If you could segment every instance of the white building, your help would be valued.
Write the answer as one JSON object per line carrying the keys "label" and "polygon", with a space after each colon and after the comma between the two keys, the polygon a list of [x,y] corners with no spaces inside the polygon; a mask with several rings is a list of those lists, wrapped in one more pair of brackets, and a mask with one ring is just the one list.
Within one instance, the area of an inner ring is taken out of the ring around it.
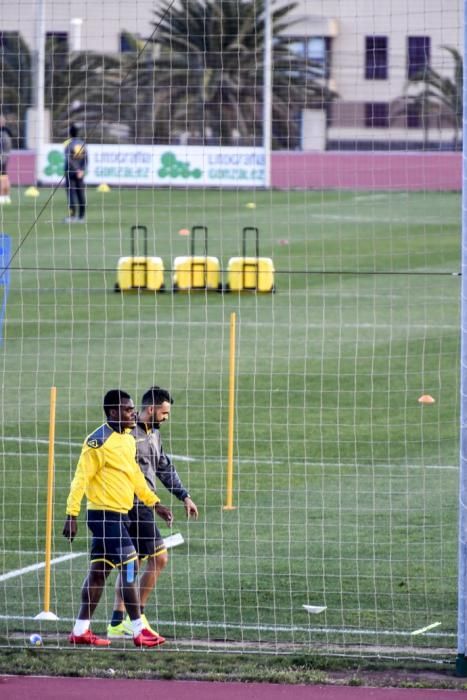
{"label": "white building", "polygon": [[[462,50],[463,3],[458,0],[300,0],[293,14],[297,22],[287,30],[294,50],[304,52],[309,58],[322,63],[326,82],[338,95],[327,114],[311,110],[303,115],[302,147],[319,150],[325,148],[364,149],[418,147],[425,141],[432,142],[437,147],[450,147],[453,141],[454,129],[449,112],[427,120],[414,108],[402,114],[398,100],[405,92],[408,78],[429,65],[442,74],[453,76],[453,59],[443,45]],[[43,8],[46,32],[60,38],[73,49],[115,52],[126,49],[121,35],[125,30],[144,38],[153,32],[153,9],[157,0],[82,0],[78,4],[62,0],[0,0],[0,32],[19,31],[32,50],[37,46],[38,11]]]}

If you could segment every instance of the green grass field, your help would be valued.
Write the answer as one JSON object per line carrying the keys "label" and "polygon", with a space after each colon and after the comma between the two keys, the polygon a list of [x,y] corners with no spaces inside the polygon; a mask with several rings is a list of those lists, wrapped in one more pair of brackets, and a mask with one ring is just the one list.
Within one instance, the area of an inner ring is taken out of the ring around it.
{"label": "green grass field", "polygon": [[[15,191],[13,205],[0,210],[1,230],[11,236],[14,250],[23,242],[13,262],[2,345],[1,586],[0,645],[21,646],[33,630],[49,633],[47,644],[66,646],[65,636],[78,609],[80,586],[86,570],[87,531],[82,517],[79,536],[71,549],[61,534],[68,488],[84,436],[103,421],[101,402],[105,390],[121,386],[136,399],[154,382],[169,387],[176,399],[170,424],[163,427],[165,445],[201,511],[200,521],[185,523],[180,503],[173,503],[176,523],[186,542],[175,550],[147,614],[178,649],[205,642],[213,648],[235,645],[236,650],[339,649],[374,646],[390,649],[454,648],[457,612],[456,569],[457,548],[460,196],[455,193],[262,192],[174,190],[117,190],[103,196],[91,189],[87,226],[61,224],[65,211],[64,193],[58,191],[35,225],[33,221],[51,192],[43,189],[38,200]],[[208,225],[210,254],[219,257],[224,271],[230,257],[240,254],[242,227],[259,226],[261,254],[275,260],[276,294],[160,293],[114,293],[118,257],[130,254],[129,230],[135,223],[149,226],[149,253],[163,258],[168,289],[173,257],[189,253],[189,238],[178,235],[179,228]],[[49,388],[58,386],[53,557],[83,552],[52,566],[51,609],[59,615],[59,622],[34,622],[33,617],[42,610],[43,570],[34,567],[44,559]],[[234,500],[237,510],[224,512],[227,448],[229,319],[233,310],[238,317]],[[93,624],[102,633],[113,605],[111,582]],[[301,606],[307,604],[328,606],[324,613],[310,616]],[[422,406],[416,401],[423,392],[434,396],[436,404]],[[442,624],[424,635],[410,633],[436,621]],[[172,502],[161,486],[162,502]]]}

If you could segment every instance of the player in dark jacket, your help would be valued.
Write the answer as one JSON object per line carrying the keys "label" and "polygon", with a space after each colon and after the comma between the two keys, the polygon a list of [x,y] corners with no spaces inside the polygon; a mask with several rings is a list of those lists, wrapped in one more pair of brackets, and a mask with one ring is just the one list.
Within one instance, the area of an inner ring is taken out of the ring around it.
{"label": "player in dark jacket", "polygon": [[85,143],[79,136],[78,128],[72,124],[69,131],[70,138],[65,142],[65,162],[64,166],[65,182],[67,193],[67,198],[69,213],[65,220],[66,223],[84,222],[85,218],[86,205],[84,176],[87,165],[87,151]]}
{"label": "player in dark jacket", "polygon": [[[145,392],[142,398],[142,407],[135,426],[132,431],[136,441],[136,458],[151,491],[156,492],[156,476],[170,492],[183,503],[187,517],[198,518],[198,509],[187,490],[183,485],[177,472],[169,457],[164,451],[159,430],[160,423],[168,420],[173,400],[168,391],[155,386]],[[146,566],[139,580],[139,588],[142,620],[153,633],[158,634],[150,626],[144,613],[144,608],[160,574],[168,562],[168,553],[163,539],[155,522],[154,513],[158,513],[157,504],[154,509],[148,508],[136,497],[133,509],[128,512],[131,523],[129,530],[140,561],[146,561]],[[128,619],[124,619],[124,607],[119,584],[117,579],[115,602],[112,620],[107,629],[108,639],[126,637],[132,632]]]}

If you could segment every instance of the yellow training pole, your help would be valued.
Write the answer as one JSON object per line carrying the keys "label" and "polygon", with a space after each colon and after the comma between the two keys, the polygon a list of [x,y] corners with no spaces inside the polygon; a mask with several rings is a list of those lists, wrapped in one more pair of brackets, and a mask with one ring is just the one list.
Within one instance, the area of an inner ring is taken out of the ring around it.
{"label": "yellow training pole", "polygon": [[223,510],[232,510],[236,508],[233,505],[233,454],[234,432],[235,396],[235,355],[236,317],[236,313],[232,312],[230,318],[230,340],[229,363],[229,407],[228,430],[228,448],[227,471],[227,486],[226,503]]}
{"label": "yellow training pole", "polygon": [[44,608],[43,612],[36,616],[36,619],[58,619],[56,615],[50,612],[50,580],[51,558],[52,529],[53,515],[54,464],[55,425],[56,405],[56,387],[52,386],[50,392],[49,434],[48,465],[47,499],[46,520],[45,564],[44,593]]}

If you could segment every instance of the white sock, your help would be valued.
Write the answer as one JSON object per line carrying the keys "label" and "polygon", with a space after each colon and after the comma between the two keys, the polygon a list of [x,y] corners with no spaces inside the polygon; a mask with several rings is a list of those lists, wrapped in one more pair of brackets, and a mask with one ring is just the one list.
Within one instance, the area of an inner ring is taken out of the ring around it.
{"label": "white sock", "polygon": [[76,636],[80,636],[82,635],[89,629],[90,625],[90,620],[83,620],[77,619],[74,626],[73,630],[73,634]]}
{"label": "white sock", "polygon": [[137,618],[136,620],[132,620],[131,623],[134,637],[138,636],[142,631],[144,628],[143,622],[142,622],[141,618]]}

